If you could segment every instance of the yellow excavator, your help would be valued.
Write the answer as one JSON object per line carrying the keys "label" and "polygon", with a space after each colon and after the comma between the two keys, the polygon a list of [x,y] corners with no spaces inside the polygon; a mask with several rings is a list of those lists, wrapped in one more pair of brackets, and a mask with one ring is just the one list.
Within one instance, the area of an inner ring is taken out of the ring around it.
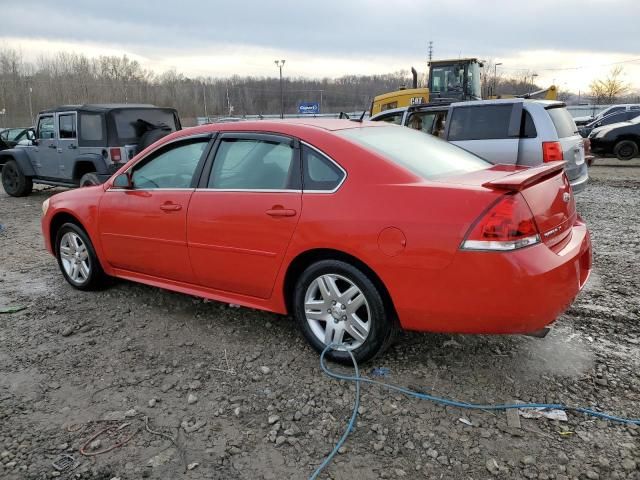
{"label": "yellow excavator", "polygon": [[[371,107],[371,116],[390,109],[436,102],[440,101],[444,102],[482,100],[481,92],[480,71],[482,64],[477,58],[464,58],[433,61],[428,63],[429,71],[427,87],[417,88],[417,73],[415,69],[411,68],[413,79],[412,88],[402,87],[395,91],[382,94],[374,97]],[[541,98],[540,95],[549,100],[557,100],[557,88],[553,85],[547,89],[520,96],[503,95],[493,96],[489,98]]]}

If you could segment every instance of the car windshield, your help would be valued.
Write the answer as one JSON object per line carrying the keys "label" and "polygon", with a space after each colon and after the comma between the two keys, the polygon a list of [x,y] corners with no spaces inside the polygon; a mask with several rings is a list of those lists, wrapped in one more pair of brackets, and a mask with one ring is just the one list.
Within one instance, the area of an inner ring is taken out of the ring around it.
{"label": "car windshield", "polygon": [[434,179],[445,176],[476,171],[491,167],[491,163],[481,158],[443,140],[406,127],[394,126],[387,126],[376,128],[362,128],[346,129],[335,133],[381,155],[397,164],[426,179]]}

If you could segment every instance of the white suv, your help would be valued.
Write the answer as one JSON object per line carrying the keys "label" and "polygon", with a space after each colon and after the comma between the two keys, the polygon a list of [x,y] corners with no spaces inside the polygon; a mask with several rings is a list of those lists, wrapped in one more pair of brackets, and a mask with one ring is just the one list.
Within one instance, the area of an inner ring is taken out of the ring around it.
{"label": "white suv", "polygon": [[427,104],[384,111],[372,117],[371,121],[385,121],[410,127],[442,138],[495,164],[512,164],[532,166],[555,160],[566,160],[565,170],[575,193],[583,190],[588,180],[588,169],[585,159],[584,142],[572,117],[562,102],[522,99],[502,99],[498,100],[468,101],[448,104]]}

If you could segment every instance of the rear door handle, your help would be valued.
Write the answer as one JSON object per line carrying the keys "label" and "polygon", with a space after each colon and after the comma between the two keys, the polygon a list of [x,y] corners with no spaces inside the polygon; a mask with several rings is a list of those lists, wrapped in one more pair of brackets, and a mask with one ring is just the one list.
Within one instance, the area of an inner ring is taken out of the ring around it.
{"label": "rear door handle", "polygon": [[182,206],[178,204],[170,203],[165,203],[160,206],[160,209],[164,211],[178,211],[182,209]]}
{"label": "rear door handle", "polygon": [[266,214],[273,217],[288,217],[295,216],[297,212],[293,209],[275,208],[273,208],[266,211]]}

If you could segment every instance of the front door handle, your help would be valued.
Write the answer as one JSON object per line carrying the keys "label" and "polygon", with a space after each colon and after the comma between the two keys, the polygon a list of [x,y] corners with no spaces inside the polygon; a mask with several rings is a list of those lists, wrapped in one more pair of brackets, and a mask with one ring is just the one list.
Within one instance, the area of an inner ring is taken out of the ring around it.
{"label": "front door handle", "polygon": [[57,148],[57,145],[53,144],[49,144],[48,147],[48,148],[55,149]]}
{"label": "front door handle", "polygon": [[77,146],[73,144],[69,144],[68,147],[70,149],[77,149]]}
{"label": "front door handle", "polygon": [[178,211],[182,209],[182,206],[178,204],[170,203],[165,203],[160,206],[160,209],[164,211]]}
{"label": "front door handle", "polygon": [[266,214],[273,217],[288,217],[295,216],[297,212],[293,209],[285,209],[281,207],[279,208],[273,208],[266,211]]}

